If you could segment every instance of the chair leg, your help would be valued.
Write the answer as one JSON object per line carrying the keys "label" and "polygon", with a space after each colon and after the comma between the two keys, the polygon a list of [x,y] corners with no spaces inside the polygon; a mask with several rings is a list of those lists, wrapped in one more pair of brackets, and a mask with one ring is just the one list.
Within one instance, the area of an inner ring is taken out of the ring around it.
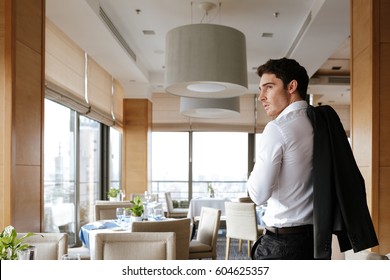
{"label": "chair leg", "polygon": [[229,259],[230,251],[230,237],[226,237],[226,247],[225,260],[228,260]]}
{"label": "chair leg", "polygon": [[242,239],[239,239],[239,248],[238,249],[240,253],[242,250]]}
{"label": "chair leg", "polygon": [[251,241],[249,240],[247,240],[248,244],[248,249],[247,247],[248,251],[248,257],[250,257],[251,249]]}

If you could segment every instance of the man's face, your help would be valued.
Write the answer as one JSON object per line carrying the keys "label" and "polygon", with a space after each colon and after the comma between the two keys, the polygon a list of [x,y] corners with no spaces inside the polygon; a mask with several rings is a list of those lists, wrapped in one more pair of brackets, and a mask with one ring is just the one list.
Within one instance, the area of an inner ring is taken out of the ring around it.
{"label": "man's face", "polygon": [[275,119],[290,103],[290,95],[287,89],[284,88],[282,80],[277,78],[274,74],[270,74],[264,73],[261,77],[259,86],[260,92],[258,99],[262,104],[265,110],[267,115],[273,119]]}

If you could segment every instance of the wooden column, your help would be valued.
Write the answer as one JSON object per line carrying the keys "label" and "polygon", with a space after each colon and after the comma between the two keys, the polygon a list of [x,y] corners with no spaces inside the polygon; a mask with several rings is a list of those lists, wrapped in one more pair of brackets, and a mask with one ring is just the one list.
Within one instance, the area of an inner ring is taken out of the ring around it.
{"label": "wooden column", "polygon": [[20,232],[27,231],[40,231],[43,219],[41,204],[42,199],[43,129],[43,106],[44,96],[43,92],[44,80],[44,46],[45,0],[0,0],[0,53],[1,57],[0,68],[0,199],[0,229],[11,224]]}
{"label": "wooden column", "polygon": [[372,250],[386,255],[390,250],[390,144],[390,78],[390,19],[388,15],[390,11],[390,2],[386,0],[351,0],[351,79],[352,83],[351,90],[351,136],[353,149],[357,162],[365,180],[368,202],[380,245]]}
{"label": "wooden column", "polygon": [[123,176],[122,181],[128,197],[132,193],[143,193],[147,190],[148,186],[151,182],[151,139],[152,117],[152,105],[150,101],[146,99],[124,99],[123,110],[123,138],[124,153]]}

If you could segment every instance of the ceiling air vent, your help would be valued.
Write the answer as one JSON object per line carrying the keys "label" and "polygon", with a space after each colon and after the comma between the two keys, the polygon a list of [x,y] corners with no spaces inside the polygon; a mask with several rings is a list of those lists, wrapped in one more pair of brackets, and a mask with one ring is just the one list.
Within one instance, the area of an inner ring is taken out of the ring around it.
{"label": "ceiling air vent", "polygon": [[328,77],[328,83],[331,84],[350,84],[350,77]]}
{"label": "ceiling air vent", "polygon": [[106,25],[110,30],[114,36],[120,44],[134,61],[136,61],[136,55],[119,32],[110,19],[101,6],[100,8],[99,6],[99,14],[101,18]]}

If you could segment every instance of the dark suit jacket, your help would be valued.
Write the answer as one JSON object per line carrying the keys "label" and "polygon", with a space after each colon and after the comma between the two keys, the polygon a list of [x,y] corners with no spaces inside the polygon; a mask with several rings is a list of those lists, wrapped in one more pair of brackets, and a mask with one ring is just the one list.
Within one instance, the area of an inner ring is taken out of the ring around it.
{"label": "dark suit jacket", "polygon": [[366,193],[364,180],[356,163],[347,137],[344,129],[337,114],[331,106],[314,107],[310,106],[307,111],[308,116],[312,123],[314,134],[313,167],[313,190],[315,258],[320,259],[331,259],[331,248],[332,234],[337,234],[341,252],[348,250],[352,248],[355,252],[378,245],[378,242],[366,201]]}

